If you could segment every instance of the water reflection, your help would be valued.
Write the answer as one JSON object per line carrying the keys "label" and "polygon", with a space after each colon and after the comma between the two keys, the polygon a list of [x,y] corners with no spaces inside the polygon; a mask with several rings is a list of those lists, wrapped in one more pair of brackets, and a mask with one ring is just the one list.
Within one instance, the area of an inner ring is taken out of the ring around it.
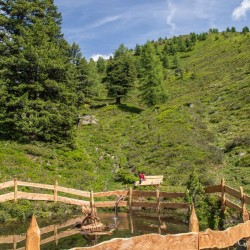
{"label": "water reflection", "polygon": [[[98,216],[103,224],[108,225],[109,228],[115,228],[115,230],[112,234],[108,235],[80,234],[78,229],[75,226],[78,222],[83,220],[84,216],[79,216],[63,222],[52,224],[54,225],[48,225],[48,223],[38,219],[38,223],[41,233],[41,250],[46,249],[56,250],[77,247],[92,246],[98,243],[109,240],[113,238],[126,238],[149,233],[170,234],[183,233],[188,231],[188,225],[180,221],[178,221],[166,216],[158,216],[127,213],[120,213],[116,215],[107,213],[103,214],[99,213]],[[25,250],[25,245],[26,233],[29,222],[20,224],[1,224],[0,241],[0,250],[14,249],[17,250]]]}

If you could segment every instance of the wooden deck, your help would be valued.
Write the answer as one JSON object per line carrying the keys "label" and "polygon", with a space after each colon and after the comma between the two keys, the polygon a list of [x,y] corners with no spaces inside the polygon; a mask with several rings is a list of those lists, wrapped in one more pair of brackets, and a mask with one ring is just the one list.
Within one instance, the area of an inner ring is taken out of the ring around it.
{"label": "wooden deck", "polygon": [[163,175],[159,175],[157,176],[145,176],[145,181],[141,181],[143,182],[141,184],[140,181],[136,181],[135,184],[135,186],[150,186],[154,185],[159,186],[163,181]]}

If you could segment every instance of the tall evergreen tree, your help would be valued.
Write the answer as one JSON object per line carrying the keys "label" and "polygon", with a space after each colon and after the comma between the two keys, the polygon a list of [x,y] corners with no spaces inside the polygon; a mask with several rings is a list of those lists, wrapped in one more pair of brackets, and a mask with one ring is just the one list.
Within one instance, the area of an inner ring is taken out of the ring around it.
{"label": "tall evergreen tree", "polygon": [[128,52],[128,48],[123,44],[121,44],[115,52],[114,54],[114,58],[122,57],[123,56]]}
{"label": "tall evergreen tree", "polygon": [[99,57],[96,63],[96,66],[99,74],[104,74],[106,70],[106,64],[107,64],[105,59],[103,57]]}
{"label": "tall evergreen tree", "polygon": [[166,51],[164,51],[162,57],[162,61],[164,69],[165,68],[170,68],[170,64],[168,55]]}
{"label": "tall evergreen tree", "polygon": [[82,55],[81,50],[79,45],[74,42],[71,46],[70,49],[70,56],[71,54],[72,60],[71,58],[73,64],[78,65],[80,60],[82,57]]}
{"label": "tall evergreen tree", "polygon": [[157,104],[162,103],[167,99],[167,96],[166,91],[163,84],[164,84],[164,76],[162,63],[157,55],[154,46],[149,42],[143,47],[142,56],[141,54],[142,74],[141,82],[142,84],[142,96],[145,103],[150,106]]}
{"label": "tall evergreen tree", "polygon": [[105,80],[107,84],[108,94],[109,98],[110,97],[116,98],[116,104],[120,104],[121,102],[121,98],[127,95],[128,91],[133,87],[135,79],[136,79],[136,71],[135,64],[133,58],[131,54],[128,50],[124,49],[122,49],[122,53],[120,52],[121,45],[118,49],[119,51],[118,53],[114,52],[117,56],[109,61],[106,72],[106,78]]}
{"label": "tall evergreen tree", "polygon": [[74,92],[74,83],[72,73],[72,66],[69,45],[64,39],[61,33],[61,16],[52,0],[35,0],[31,1],[21,0],[0,0],[1,23],[0,36],[0,90],[2,94],[0,97],[0,133],[1,137],[29,141],[36,140],[62,142],[65,141],[71,141],[73,137],[73,130],[76,118],[76,110],[74,105],[76,100]]}
{"label": "tall evergreen tree", "polygon": [[248,26],[244,26],[246,27],[243,27],[242,32],[244,34],[249,32],[249,30]]}
{"label": "tall evergreen tree", "polygon": [[77,87],[76,87],[78,99],[78,106],[79,106],[94,97],[98,97],[100,93],[101,87],[101,78],[99,74],[98,75],[98,70],[96,66],[96,64],[92,58],[88,63],[85,58],[81,58],[78,65],[77,66]]}

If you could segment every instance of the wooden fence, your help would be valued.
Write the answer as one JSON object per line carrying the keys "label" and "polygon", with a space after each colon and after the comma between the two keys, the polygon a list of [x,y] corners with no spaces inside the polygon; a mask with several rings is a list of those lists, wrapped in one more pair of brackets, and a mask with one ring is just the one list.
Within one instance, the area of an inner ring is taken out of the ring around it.
{"label": "wooden fence", "polygon": [[[42,245],[47,244],[51,242],[55,242],[56,245],[58,245],[58,241],[63,238],[71,236],[79,233],[79,230],[75,229],[74,226],[77,222],[81,222],[84,218],[84,216],[79,216],[75,218],[74,218],[62,223],[55,224],[40,228],[40,235],[42,239],[41,238],[40,245]],[[25,250],[25,247],[21,247],[17,248],[17,244],[23,244],[23,243],[26,239],[26,234],[22,234],[20,235],[16,235],[0,236],[0,250],[2,244],[6,244],[10,245],[11,244],[13,249],[18,250]],[[129,225],[128,222],[128,213],[119,213],[119,229],[124,229],[133,228],[133,226]],[[49,233],[50,236],[52,232],[52,236],[46,237]],[[130,217],[130,222],[133,223],[132,219]],[[102,218],[104,217],[104,214],[102,214]],[[107,217],[110,215],[106,213]]]}
{"label": "wooden fence", "polygon": [[[209,186],[205,188],[205,192],[208,193],[220,193],[221,205],[223,211],[225,211],[226,207],[237,210],[237,211],[242,212],[243,216],[249,216],[249,214],[247,211],[247,205],[250,205],[250,196],[246,195],[244,192],[242,187],[239,187],[239,191],[229,186],[225,185],[225,182],[223,178],[220,185]],[[231,196],[233,199],[237,201],[236,202],[229,200]],[[244,220],[248,220],[250,219],[246,217]],[[227,194],[228,195],[230,196],[228,198]]]}
{"label": "wooden fence", "polygon": [[[237,190],[226,185],[223,178],[220,185],[209,186],[205,188],[205,193],[220,193],[221,204],[223,212],[228,207],[232,209],[236,209],[242,213],[244,223],[238,225],[223,231],[213,231],[208,229],[204,232],[197,232],[198,222],[194,209],[191,214],[190,223],[190,230],[192,233],[185,234],[161,236],[152,234],[139,236],[128,239],[114,239],[110,242],[102,243],[92,248],[87,249],[107,249],[111,247],[113,249],[121,249],[129,244],[130,248],[126,247],[126,249],[141,249],[143,245],[143,250],[150,249],[188,249],[223,248],[229,247],[242,238],[250,237],[250,227],[249,214],[247,210],[247,205],[250,205],[250,196],[245,194],[242,187]],[[133,189],[93,193],[93,191],[87,192],[58,186],[57,182],[53,185],[47,185],[34,183],[22,182],[15,180],[0,184],[0,190],[2,189],[14,187],[14,191],[6,194],[0,195],[0,202],[11,200],[17,201],[19,199],[42,200],[58,202],[58,201],[81,206],[112,207],[117,206],[127,206],[131,211],[133,207],[144,207],[155,208],[159,213],[161,208],[189,208],[190,204],[179,202],[168,202],[162,201],[162,198],[182,198],[186,195],[183,193],[172,193],[156,191],[139,191]],[[19,186],[39,188],[42,189],[53,190],[53,194],[32,193],[22,192],[18,190]],[[75,199],[58,195],[59,192],[78,196],[89,199],[88,201],[80,199]],[[100,197],[116,196],[116,199],[112,201],[100,201],[94,200]],[[156,197],[156,202],[138,200],[142,197]],[[228,195],[234,198],[238,202],[230,201]],[[127,197],[127,201],[121,199]],[[248,250],[250,245],[248,241]],[[74,248],[77,249],[85,249],[83,248]]]}
{"label": "wooden fence", "polygon": [[[191,205],[184,202],[166,202],[160,201],[164,198],[183,198],[185,195],[185,193],[172,192],[160,192],[159,190],[153,191],[142,191],[134,190],[131,188],[128,190],[120,190],[103,192],[83,191],[59,186],[56,180],[54,185],[49,185],[45,184],[24,182],[15,179],[12,181],[10,181],[0,184],[0,190],[8,188],[14,188],[14,191],[12,192],[0,195],[0,202],[3,202],[13,200],[16,202],[20,199],[46,201],[61,202],[74,205],[83,206],[88,206],[92,207],[94,204],[96,208],[101,207],[128,207],[130,210],[134,207],[139,207],[154,208],[158,211],[164,208],[184,208],[188,209]],[[19,187],[39,188],[40,189],[50,190],[54,194],[33,193],[20,191]],[[138,197],[149,198],[155,198],[157,201],[138,201]],[[82,198],[80,199],[67,197],[60,195],[60,193],[74,195]],[[105,201],[99,201],[104,197],[114,197],[113,200]]]}
{"label": "wooden fence", "polygon": [[[42,228],[40,228],[40,236],[45,235],[51,232],[53,232],[53,236],[46,238],[45,238],[41,240],[40,245],[47,244],[47,243],[55,241],[56,245],[58,244],[58,240],[69,236],[72,235],[79,233],[79,231],[75,229],[68,229],[68,227],[73,226],[76,222],[81,221],[82,217],[76,217],[78,218],[71,219],[66,222],[54,225],[47,226]],[[17,244],[22,242],[26,240],[26,236],[27,235],[24,234],[20,235],[16,235],[0,236],[0,244],[11,244],[13,245],[13,249],[18,250],[25,250],[25,247],[17,248]],[[1,250],[1,245],[0,248]]]}
{"label": "wooden fence", "polygon": [[[223,248],[224,249],[235,244],[238,240],[250,236],[250,221],[239,224],[224,231],[215,231],[207,229],[206,231],[202,232],[195,232],[173,235],[146,234],[146,235],[137,236],[130,238],[119,238],[104,242],[92,247],[80,247],[73,248],[70,250],[82,250],[86,249],[91,250],[104,250],[108,249],[117,250],[123,249],[130,250],[184,250],[215,249],[213,248],[219,249]],[[249,247],[246,249],[250,249]]]}
{"label": "wooden fence", "polygon": [[[120,190],[103,192],[83,191],[59,186],[56,180],[54,185],[24,182],[15,179],[4,183],[0,183],[0,190],[8,188],[14,188],[13,192],[0,195],[0,202],[3,202],[13,200],[16,202],[20,199],[36,200],[45,201],[61,202],[74,205],[82,206],[111,207],[128,207],[130,211],[135,207],[139,207],[154,208],[158,211],[165,208],[184,208],[189,209],[191,205],[183,201],[184,202],[166,202],[164,198],[184,198],[185,193],[181,192],[163,192],[158,190],[152,191],[145,191],[133,190],[131,187],[127,190]],[[223,211],[227,207],[237,210],[241,212],[247,208],[247,205],[250,205],[250,196],[245,194],[242,187],[237,190],[226,185],[224,180],[222,178],[221,184],[205,187],[205,193],[220,193],[222,207]],[[25,192],[19,190],[19,187],[24,187],[49,190],[54,194],[49,194]],[[79,198],[73,198],[60,195],[60,193],[78,196]],[[239,201],[237,203],[229,200],[230,199],[225,195],[227,194]],[[111,200],[105,201],[99,201],[104,197],[115,197]],[[155,198],[155,201],[149,201],[145,198]]]}
{"label": "wooden fence", "polygon": [[[138,250],[142,249],[147,250],[185,250],[214,249],[227,248],[233,245],[242,238],[250,237],[250,222],[249,220],[245,222],[229,228],[223,231],[215,231],[208,229],[203,232],[199,232],[198,220],[196,215],[194,206],[192,206],[192,211],[190,217],[190,233],[179,234],[175,235],[169,235],[149,234],[123,239],[124,238],[115,239],[90,247],[73,248],[70,250],[82,250],[86,249],[97,250],[104,250],[108,249],[117,250],[121,249],[134,250]],[[51,237],[40,242],[40,230],[34,217],[33,217],[26,235],[26,250],[39,250],[41,245],[53,240]],[[67,231],[62,234],[70,235],[73,234],[69,231]],[[247,250],[250,250],[250,245],[248,241]]]}

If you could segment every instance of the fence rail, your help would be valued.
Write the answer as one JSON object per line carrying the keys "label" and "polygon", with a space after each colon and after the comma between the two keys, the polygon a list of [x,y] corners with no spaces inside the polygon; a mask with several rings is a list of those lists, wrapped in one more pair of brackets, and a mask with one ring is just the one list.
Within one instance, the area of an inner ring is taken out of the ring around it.
{"label": "fence rail", "polygon": [[[225,248],[231,246],[241,238],[250,237],[250,228],[249,213],[247,212],[246,205],[250,205],[250,197],[244,193],[242,187],[237,190],[226,185],[223,178],[220,185],[209,186],[205,188],[205,193],[221,193],[221,204],[223,212],[227,206],[228,207],[242,212],[242,217],[244,222],[236,226],[223,231],[213,231],[208,229],[204,232],[199,232],[198,220],[193,207],[190,219],[190,229],[191,233],[186,234],[170,235],[163,236],[159,235],[145,235],[134,237],[127,239],[114,239],[110,242],[104,242],[92,248],[87,248],[97,250],[106,248],[118,249],[122,248],[129,243],[135,249],[141,249],[143,242],[147,241],[147,247],[152,244],[152,249],[194,249],[219,248]],[[0,202],[11,200],[17,201],[18,199],[41,200],[60,202],[82,206],[110,207],[119,206],[127,206],[131,210],[132,207],[146,207],[153,208],[159,211],[164,208],[179,208],[186,209],[190,208],[190,204],[181,202],[164,202],[159,198],[180,198],[186,195],[183,193],[172,193],[156,191],[140,191],[131,189],[127,190],[121,190],[93,193],[92,191],[88,192],[64,187],[59,187],[56,180],[55,185],[51,185],[35,183],[21,182],[14,179],[14,181],[10,181],[0,184],[0,189],[14,187],[14,192],[0,195]],[[47,189],[53,191],[53,194],[30,193],[26,192],[18,191],[19,186]],[[71,198],[57,195],[59,192],[89,198],[89,201]],[[93,199],[110,196],[117,196],[115,201],[96,201]],[[143,200],[135,201],[140,197],[149,198],[155,197],[157,201],[153,202]],[[233,197],[238,200],[240,204],[237,204],[229,200],[226,194]],[[58,238],[71,234],[71,231],[57,234]],[[13,241],[16,242],[21,239],[13,237]],[[50,241],[50,239],[45,239],[43,243]],[[1,238],[5,243],[8,239]],[[250,243],[248,240],[248,249],[250,249]],[[125,201],[119,198],[128,198]],[[39,227],[36,231],[40,232]],[[83,248],[74,248],[77,249],[85,249]],[[28,241],[27,239],[26,246]]]}
{"label": "fence rail", "polygon": [[86,248],[82,247],[73,248],[70,250],[82,250],[86,249],[91,250],[116,249],[125,249],[129,247],[134,250],[140,250],[144,247],[141,246],[146,246],[146,249],[156,250],[160,249],[169,250],[187,250],[212,249],[217,248],[215,249],[227,248],[233,245],[240,239],[250,236],[250,221],[249,221],[229,228],[223,231],[216,231],[208,229],[203,232],[178,234],[176,235],[169,235],[161,236],[163,235],[150,234],[138,236],[126,239],[122,238],[113,239],[110,241],[104,242],[94,246]]}
{"label": "fence rail", "polygon": [[[59,186],[56,180],[54,185],[52,185],[19,181],[18,182],[16,178],[12,181],[10,181],[0,184],[0,189],[14,187],[14,191],[6,194],[0,195],[0,202],[14,200],[16,203],[18,199],[23,199],[41,201],[48,201],[61,202],[74,205],[81,206],[91,206],[95,205],[97,207],[130,207],[130,209],[133,207],[138,207],[155,208],[158,210],[161,208],[189,208],[190,204],[165,202],[160,201],[160,198],[183,198],[185,195],[185,193],[169,192],[160,192],[159,190],[153,191],[144,191],[132,190],[132,188],[128,190],[119,190],[93,193],[92,191],[85,191],[68,188]],[[24,187],[44,189],[46,190],[53,191],[53,194],[47,194],[39,193],[18,191],[19,187]],[[147,198],[151,197],[155,197],[157,201],[146,202],[142,202],[134,201],[139,197]],[[88,200],[72,198],[67,197],[59,195],[59,193],[74,195],[78,196],[82,198],[87,198]],[[115,200],[103,201],[98,201],[98,198],[108,197],[112,197],[115,196]]]}
{"label": "fence rail", "polygon": [[[186,194],[183,192],[166,192],[157,190],[151,191],[134,190],[131,188],[128,190],[120,190],[101,192],[84,191],[70,188],[63,187],[58,185],[57,181],[52,185],[19,181],[15,179],[12,181],[8,181],[0,184],[0,190],[14,187],[14,192],[10,192],[5,194],[0,195],[0,202],[4,202],[14,200],[15,202],[19,199],[35,200],[40,201],[49,201],[60,202],[80,206],[91,206],[95,205],[97,207],[129,207],[129,209],[136,207],[156,208],[157,210],[167,208],[181,208],[188,209],[191,204],[180,202],[166,202],[162,200],[165,198],[183,198]],[[205,192],[210,194],[215,193],[221,193],[222,207],[227,207],[241,211],[245,205],[250,205],[250,196],[244,194],[242,187],[238,190],[226,185],[223,179],[220,185],[209,186],[205,187]],[[49,194],[25,192],[17,190],[20,187],[25,187],[42,189],[52,191],[54,194]],[[236,204],[235,202],[231,201],[225,195],[227,194],[239,200],[240,204]],[[155,198],[157,201],[138,201],[141,197],[146,198]],[[106,201],[97,200],[104,197],[115,197],[115,199]],[[68,194],[77,196],[82,198],[73,198],[64,196]],[[116,199],[119,198],[119,201]]]}

